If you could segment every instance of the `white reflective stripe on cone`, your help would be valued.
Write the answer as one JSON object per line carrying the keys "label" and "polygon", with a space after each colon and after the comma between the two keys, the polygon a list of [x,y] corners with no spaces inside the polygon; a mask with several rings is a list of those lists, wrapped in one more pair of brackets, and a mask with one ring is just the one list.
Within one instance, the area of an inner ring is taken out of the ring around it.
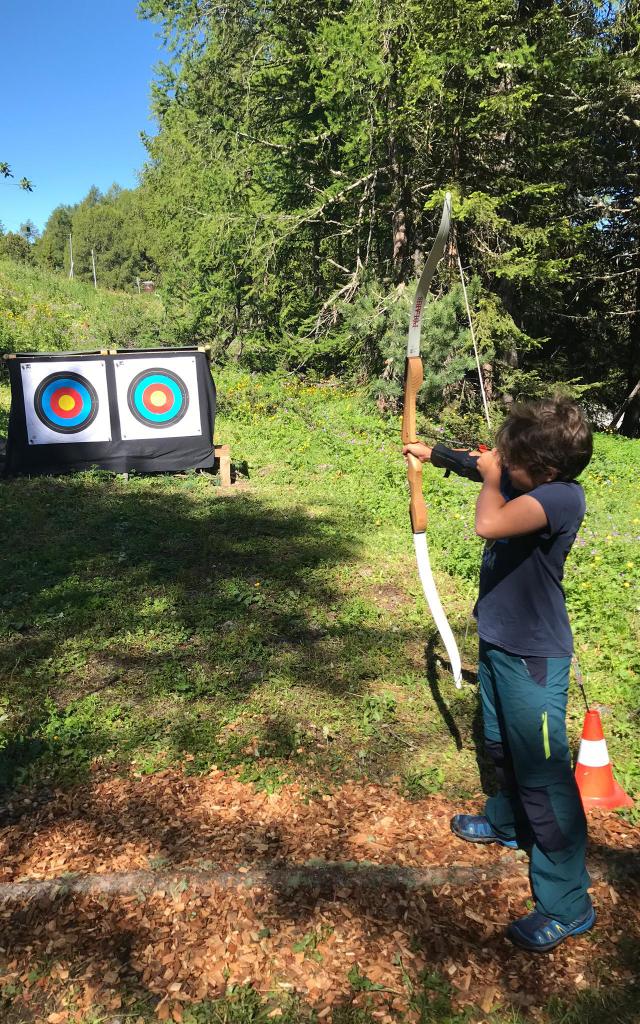
{"label": "white reflective stripe on cone", "polygon": [[603,739],[597,741],[582,739],[579,748],[577,763],[581,764],[588,767],[603,767],[609,764],[609,759],[606,741]]}

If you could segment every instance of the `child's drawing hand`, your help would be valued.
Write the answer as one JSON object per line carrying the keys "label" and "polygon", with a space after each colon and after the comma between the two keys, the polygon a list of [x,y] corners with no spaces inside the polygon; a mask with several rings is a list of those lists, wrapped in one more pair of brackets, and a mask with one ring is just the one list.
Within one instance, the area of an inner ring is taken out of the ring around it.
{"label": "child's drawing hand", "polygon": [[502,466],[498,450],[495,448],[491,450],[483,452],[478,459],[477,468],[485,483],[489,483],[499,487],[501,479],[502,470]]}
{"label": "child's drawing hand", "polygon": [[402,452],[403,456],[412,455],[417,458],[420,462],[424,463],[429,461],[431,457],[432,448],[420,441],[403,446]]}

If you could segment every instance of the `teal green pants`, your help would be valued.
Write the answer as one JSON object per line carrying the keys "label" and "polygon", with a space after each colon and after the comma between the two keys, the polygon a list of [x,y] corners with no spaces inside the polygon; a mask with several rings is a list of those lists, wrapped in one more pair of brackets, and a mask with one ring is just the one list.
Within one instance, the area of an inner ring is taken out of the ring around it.
{"label": "teal green pants", "polygon": [[590,881],[585,864],[587,832],[585,815],[572,769],[566,731],[566,711],[571,658],[521,657],[480,641],[479,677],[484,723],[485,746],[496,768],[501,791],[487,800],[485,814],[494,829],[502,838],[517,839],[522,846],[530,850],[530,880],[538,911],[567,925],[588,910],[591,902],[587,892]]}

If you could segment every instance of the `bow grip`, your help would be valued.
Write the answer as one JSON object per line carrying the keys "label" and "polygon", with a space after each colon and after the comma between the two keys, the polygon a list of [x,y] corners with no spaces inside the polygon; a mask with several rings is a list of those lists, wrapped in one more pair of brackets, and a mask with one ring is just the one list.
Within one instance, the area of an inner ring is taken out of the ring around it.
{"label": "bow grip", "polygon": [[415,456],[408,454],[407,459],[408,464],[407,475],[410,492],[410,502],[409,509],[413,535],[427,532],[427,510],[423,494],[422,473],[422,464]]}

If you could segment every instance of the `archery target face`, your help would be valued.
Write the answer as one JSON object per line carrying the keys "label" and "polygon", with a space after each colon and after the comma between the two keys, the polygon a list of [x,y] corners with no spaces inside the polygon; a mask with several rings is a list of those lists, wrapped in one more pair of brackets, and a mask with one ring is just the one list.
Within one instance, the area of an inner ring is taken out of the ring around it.
{"label": "archery target face", "polygon": [[196,360],[192,357],[176,357],[168,359],[159,356],[141,359],[135,358],[114,361],[122,440],[158,439],[164,437],[200,436],[202,432],[198,391]]}
{"label": "archery target face", "polygon": [[89,442],[111,442],[111,428],[105,362],[101,360],[68,361],[21,363],[22,380],[29,445]]}

